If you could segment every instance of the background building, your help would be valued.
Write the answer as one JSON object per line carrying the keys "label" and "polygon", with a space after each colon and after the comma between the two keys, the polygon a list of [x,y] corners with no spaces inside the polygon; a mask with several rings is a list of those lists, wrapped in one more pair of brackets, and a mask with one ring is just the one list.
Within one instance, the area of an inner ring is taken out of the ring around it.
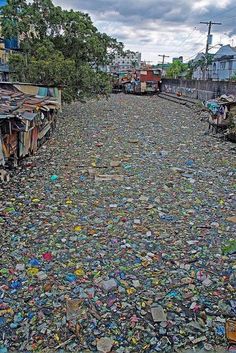
{"label": "background building", "polygon": [[9,66],[8,64],[9,56],[11,52],[11,50],[5,47],[5,40],[2,38],[0,38],[0,81],[8,81],[9,79]]}
{"label": "background building", "polygon": [[236,78],[236,48],[229,45],[224,45],[214,54],[208,54],[208,62],[206,65],[206,58],[204,53],[199,53],[193,61],[192,59],[191,65],[193,69],[192,79],[201,80],[210,79],[208,80],[223,81],[228,81]]}
{"label": "background building", "polygon": [[141,53],[139,52],[133,52],[129,50],[127,51],[126,51],[124,56],[120,55],[116,55],[111,65],[110,66],[110,71],[119,73],[120,72],[126,72],[131,70],[134,68],[140,68],[141,64]]}
{"label": "background building", "polygon": [[211,80],[212,78],[212,62],[214,55],[215,54],[208,54],[207,60],[206,57],[205,53],[201,53],[203,52],[199,53],[198,53],[196,57],[190,62],[192,69],[193,67],[192,79],[197,80]]}
{"label": "background building", "polygon": [[[2,37],[1,28],[1,24],[0,26],[0,81],[8,81],[9,79],[9,64],[8,66],[9,59],[9,55],[14,52],[14,51],[19,49],[19,42],[18,38],[14,38],[8,39]],[[7,0],[0,0],[0,7],[3,6],[7,5]],[[1,17],[1,13],[0,11],[0,15]]]}
{"label": "background building", "polygon": [[182,63],[183,63],[183,56],[179,56],[181,57],[176,57],[172,59],[172,62],[179,61]]}
{"label": "background building", "polygon": [[229,80],[233,78],[231,77],[236,77],[236,48],[229,45],[225,45],[220,48],[215,54],[212,61],[212,79],[215,80]]}

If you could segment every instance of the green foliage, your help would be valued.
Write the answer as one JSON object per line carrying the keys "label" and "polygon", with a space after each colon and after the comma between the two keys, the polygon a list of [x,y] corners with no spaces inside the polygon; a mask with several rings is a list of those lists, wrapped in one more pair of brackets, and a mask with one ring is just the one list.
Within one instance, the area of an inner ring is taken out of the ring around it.
{"label": "green foliage", "polygon": [[138,62],[134,60],[133,62],[132,60],[132,67],[135,68],[133,69],[138,68]]}
{"label": "green foliage", "polygon": [[112,88],[111,80],[107,78],[107,74],[100,71],[94,72],[94,70],[87,64],[85,64],[82,69],[79,77],[79,81],[83,83],[83,87],[80,86],[79,92],[79,96],[82,100],[83,99],[87,97],[91,97],[93,95],[99,95],[101,94],[106,96],[107,92],[111,92]]}
{"label": "green foliage", "polygon": [[189,67],[188,66],[187,71],[185,78],[188,80],[191,80],[193,75],[193,71],[194,71],[193,67]]}
{"label": "green foliage", "polygon": [[24,0],[8,0],[8,4],[2,8],[2,16],[1,23],[3,36],[9,39],[18,37],[20,40],[20,47],[21,51],[17,54],[10,55],[10,68],[12,72],[12,79],[19,81],[26,81],[34,83],[39,83],[47,85],[63,85],[63,96],[65,101],[69,102],[78,98],[78,90],[81,97],[100,93],[107,94],[111,91],[110,82],[110,77],[106,74],[100,71],[100,67],[108,64],[116,53],[123,51],[123,44],[103,33],[98,32],[97,28],[93,24],[89,16],[78,11],[69,10],[64,10],[60,7],[53,4],[51,0],[33,0],[32,4]]}
{"label": "green foliage", "polygon": [[9,59],[9,65],[11,73],[11,78],[14,82],[15,81],[25,82],[26,80],[27,75],[26,70],[27,65],[26,62],[26,57],[20,54],[13,54],[15,55],[11,55]]}
{"label": "green foliage", "polygon": [[203,70],[203,69],[207,67],[207,66],[212,64],[213,56],[214,55],[210,54],[205,55],[203,54],[202,58],[197,61],[192,61],[190,64],[193,69],[199,67]]}
{"label": "green foliage", "polygon": [[231,240],[227,245],[223,247],[222,252],[225,255],[230,255],[236,253],[236,240]]}
{"label": "green foliage", "polygon": [[236,72],[231,76],[230,81],[236,81]]}
{"label": "green foliage", "polygon": [[171,64],[167,70],[166,76],[170,78],[177,78],[181,75],[180,74],[186,71],[188,67],[188,65],[181,62],[182,61],[176,60]]}

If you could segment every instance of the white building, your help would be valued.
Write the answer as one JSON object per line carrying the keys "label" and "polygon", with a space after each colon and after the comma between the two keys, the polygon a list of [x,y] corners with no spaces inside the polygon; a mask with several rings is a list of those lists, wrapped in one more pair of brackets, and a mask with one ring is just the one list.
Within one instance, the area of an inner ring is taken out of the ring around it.
{"label": "white building", "polygon": [[206,58],[204,53],[198,53],[196,57],[192,61],[193,70],[192,79],[199,80],[211,79],[212,77],[212,65],[210,64],[208,64],[206,68]]}
{"label": "white building", "polygon": [[236,48],[229,45],[224,45],[226,46],[223,46],[215,53],[212,64],[212,79],[215,80],[225,80],[225,81],[229,80],[233,77],[231,76],[236,76]]}
{"label": "white building", "polygon": [[132,68],[139,68],[141,65],[141,53],[139,52],[134,52],[127,50],[129,51],[126,51],[124,56],[118,55],[116,55],[111,65],[111,71],[114,72],[120,72],[132,70]]}
{"label": "white building", "polygon": [[172,58],[172,63],[177,61],[181,61],[179,62],[183,63],[183,56],[179,56],[181,57],[176,57]]}
{"label": "white building", "polygon": [[205,54],[200,52],[192,62],[193,69],[193,73],[192,78],[196,80],[200,80],[209,79],[223,81],[228,81],[234,76],[236,76],[236,48],[229,45],[224,45],[214,54],[212,54],[212,64],[208,65],[206,70],[204,66]]}

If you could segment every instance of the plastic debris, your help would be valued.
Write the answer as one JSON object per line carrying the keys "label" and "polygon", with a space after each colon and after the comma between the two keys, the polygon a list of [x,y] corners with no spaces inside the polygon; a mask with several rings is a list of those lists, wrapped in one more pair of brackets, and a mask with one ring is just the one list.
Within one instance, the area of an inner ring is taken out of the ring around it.
{"label": "plastic debris", "polygon": [[112,347],[114,343],[114,341],[109,338],[104,337],[104,338],[99,339],[97,342],[97,348],[99,352],[104,353],[108,353],[110,352]]}
{"label": "plastic debris", "polygon": [[110,166],[114,168],[119,167],[121,166],[121,162],[119,161],[111,161],[110,164]]}
{"label": "plastic debris", "polygon": [[160,305],[156,304],[155,304],[151,307],[151,311],[152,317],[154,322],[160,322],[167,321],[167,319],[166,314],[165,314],[163,309]]}
{"label": "plastic debris", "polygon": [[102,286],[105,291],[109,291],[113,290],[117,287],[117,283],[114,279],[110,279],[106,281],[104,281],[102,282]]}
{"label": "plastic debris", "polygon": [[[87,104],[76,103],[66,106],[53,138],[33,156],[29,156],[11,176],[9,184],[1,185],[0,194],[1,261],[0,274],[0,352],[46,352],[71,353],[111,352],[122,353],[223,352],[227,349],[229,333],[227,322],[236,318],[236,268],[234,208],[235,200],[235,157],[232,144],[204,135],[204,124],[188,109],[157,97],[122,95],[112,95],[108,100],[92,100]],[[52,175],[59,176],[53,182]]]}
{"label": "plastic debris", "polygon": [[109,175],[95,175],[95,181],[121,181],[125,178],[124,177],[123,175],[116,175],[113,174]]}
{"label": "plastic debris", "polygon": [[52,175],[50,179],[52,182],[57,181],[58,180],[58,176],[56,175]]}

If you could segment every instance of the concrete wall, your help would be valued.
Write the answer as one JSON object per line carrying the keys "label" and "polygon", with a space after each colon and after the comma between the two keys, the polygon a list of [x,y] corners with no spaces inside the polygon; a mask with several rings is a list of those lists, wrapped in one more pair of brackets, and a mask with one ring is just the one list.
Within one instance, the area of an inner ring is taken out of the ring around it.
{"label": "concrete wall", "polygon": [[224,94],[231,94],[236,96],[236,82],[214,81],[189,80],[173,79],[168,79],[162,78],[162,92],[167,92],[177,94],[175,93],[179,92],[184,96],[185,96],[197,99],[202,100],[202,101],[211,99]]}

